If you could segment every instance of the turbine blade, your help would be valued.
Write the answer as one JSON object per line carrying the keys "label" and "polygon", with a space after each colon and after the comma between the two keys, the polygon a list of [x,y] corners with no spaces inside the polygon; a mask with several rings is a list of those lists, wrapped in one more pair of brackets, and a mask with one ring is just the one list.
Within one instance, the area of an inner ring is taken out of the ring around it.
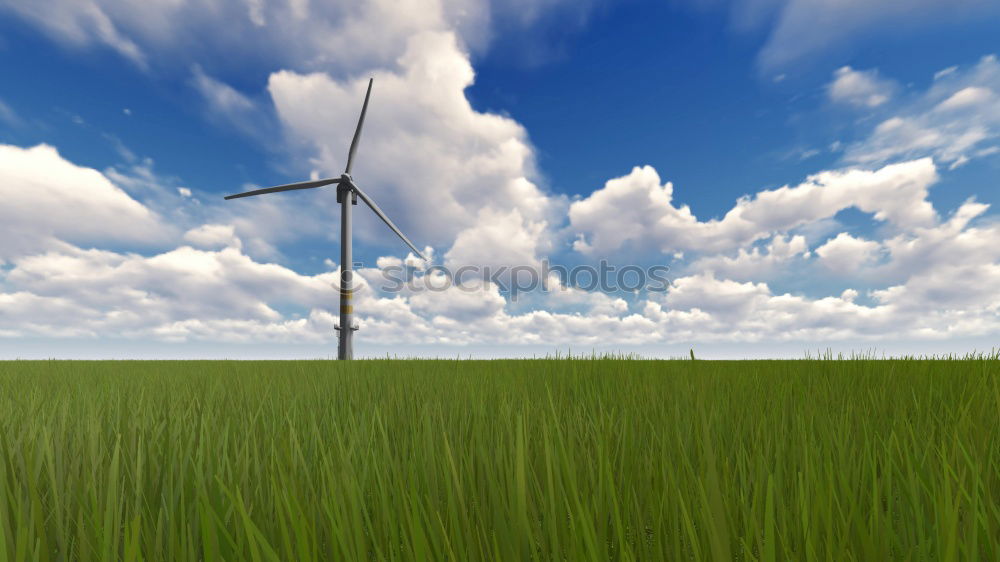
{"label": "turbine blade", "polygon": [[340,181],[339,177],[334,179],[327,179],[295,183],[260,189],[233,195],[226,196],[223,198],[227,200],[269,193],[295,190],[316,188],[332,184],[338,184]]}
{"label": "turbine blade", "polygon": [[350,147],[347,165],[345,173],[349,175],[351,172],[353,162],[356,152],[364,122],[372,88],[373,78],[370,79],[365,99],[356,130]]}
{"label": "turbine blade", "polygon": [[359,198],[363,200],[372,210],[396,235],[400,237],[405,244],[423,260],[429,262],[428,258],[423,255],[415,246],[396,226],[366,194],[355,185],[353,187]]}

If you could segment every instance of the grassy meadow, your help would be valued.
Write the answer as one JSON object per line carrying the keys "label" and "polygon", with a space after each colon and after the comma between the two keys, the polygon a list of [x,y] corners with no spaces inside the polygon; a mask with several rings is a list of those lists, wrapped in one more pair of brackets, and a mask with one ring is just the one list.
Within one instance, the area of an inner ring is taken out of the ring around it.
{"label": "grassy meadow", "polygon": [[1000,361],[995,356],[962,360],[641,361],[625,359],[480,361],[101,362],[0,362],[0,560],[228,560],[233,561],[474,560],[779,560],[843,562],[853,560],[1000,560]]}

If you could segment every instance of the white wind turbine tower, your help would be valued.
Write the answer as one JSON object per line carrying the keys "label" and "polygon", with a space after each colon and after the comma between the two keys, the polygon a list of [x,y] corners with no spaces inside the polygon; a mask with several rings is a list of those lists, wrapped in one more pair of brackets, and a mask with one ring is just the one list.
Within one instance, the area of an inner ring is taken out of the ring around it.
{"label": "white wind turbine tower", "polygon": [[337,184],[337,200],[341,207],[341,271],[340,294],[340,324],[336,328],[339,334],[338,360],[348,360],[353,358],[352,335],[359,327],[353,323],[352,249],[351,220],[352,205],[356,205],[359,197],[372,211],[422,259],[427,259],[364,192],[359,188],[350,175],[365,118],[372,87],[373,79],[370,79],[362,110],[350,148],[345,172],[338,178],[331,178],[290,184],[260,189],[224,197],[226,200],[277,192],[315,188]]}

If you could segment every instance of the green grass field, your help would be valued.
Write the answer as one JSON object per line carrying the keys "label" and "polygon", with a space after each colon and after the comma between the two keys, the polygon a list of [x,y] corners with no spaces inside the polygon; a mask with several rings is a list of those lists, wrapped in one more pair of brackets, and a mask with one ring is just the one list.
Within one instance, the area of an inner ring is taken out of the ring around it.
{"label": "green grass field", "polygon": [[452,560],[826,560],[1000,560],[1000,362],[995,357],[970,360],[643,361],[617,360],[273,362],[0,362],[0,560]]}

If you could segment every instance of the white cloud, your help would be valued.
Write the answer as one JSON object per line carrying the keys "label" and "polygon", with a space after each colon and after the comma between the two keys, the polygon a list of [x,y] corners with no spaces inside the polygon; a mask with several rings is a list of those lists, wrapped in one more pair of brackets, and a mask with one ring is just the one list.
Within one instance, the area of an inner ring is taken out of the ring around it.
{"label": "white cloud", "polygon": [[[514,315],[505,310],[505,300],[491,288],[474,291],[427,292],[383,298],[367,290],[359,291],[357,305],[362,329],[359,342],[457,344],[521,344],[572,345],[665,343],[691,341],[833,341],[861,337],[875,341],[905,337],[924,339],[988,333],[998,328],[996,287],[1000,270],[995,263],[953,269],[949,275],[920,276],[909,283],[873,293],[879,302],[871,307],[856,303],[857,291],[845,290],[841,295],[812,299],[797,295],[773,293],[765,283],[723,280],[707,274],[680,277],[668,293],[640,302],[641,314],[629,314],[623,301],[606,295],[554,292],[551,297],[590,307],[584,314],[536,310]],[[163,341],[332,342],[336,271],[307,277],[276,265],[256,263],[233,248],[211,251],[180,248],[147,258],[95,250],[67,250],[19,260],[5,282],[13,287],[0,293],[0,330],[7,334],[71,337],[123,337]],[[308,311],[301,315],[278,312],[283,303]],[[947,289],[956,282],[961,292]]]}
{"label": "white cloud", "polygon": [[[812,299],[790,294],[774,294],[765,283],[738,283],[702,275],[675,280],[675,289],[663,297],[663,304],[651,300],[643,314],[657,321],[660,331],[668,327],[676,340],[719,341],[832,341],[859,338],[874,342],[890,340],[965,337],[994,332],[1000,327],[996,306],[997,292],[981,288],[977,297],[965,303],[951,302],[928,306],[928,302],[935,303],[933,294],[906,294],[905,290],[886,295],[876,292],[879,302],[872,307],[856,303],[857,291],[850,289],[837,296]],[[971,302],[990,303],[986,308],[978,308]],[[912,306],[920,297],[925,299],[922,306]],[[988,280],[981,275],[975,282]]]}
{"label": "white cloud", "polygon": [[877,242],[854,237],[847,233],[842,232],[815,250],[820,259],[820,263],[831,270],[840,274],[847,275],[855,273],[863,267],[870,264],[876,259],[881,245]]}
{"label": "white cloud", "polygon": [[790,266],[799,264],[797,259],[808,258],[810,254],[805,235],[785,235],[779,234],[772,237],[763,252],[758,245],[748,249],[742,247],[737,249],[735,256],[722,254],[710,255],[699,258],[685,269],[697,272],[711,272],[726,279],[741,280],[767,280],[786,273]]}
{"label": "white cloud", "polygon": [[0,259],[53,247],[63,241],[91,243],[112,241],[132,246],[148,245],[163,242],[171,230],[158,215],[134,199],[96,170],[75,165],[63,159],[52,146],[40,145],[27,149],[9,145],[0,145],[0,197],[4,202],[0,207],[0,223],[3,227],[3,234],[0,238]]}
{"label": "white cloud", "polygon": [[988,88],[974,86],[965,88],[953,94],[948,98],[940,103],[935,109],[941,111],[948,111],[986,104],[992,101],[996,94]]}
{"label": "white cloud", "polygon": [[572,203],[569,210],[569,218],[574,229],[585,235],[590,234],[590,239],[579,238],[574,244],[575,249],[586,254],[605,253],[623,247],[626,243],[641,244],[652,242],[649,238],[650,231],[658,228],[661,222],[690,224],[698,222],[687,205],[677,209],[672,205],[673,185],[668,182],[661,185],[658,173],[650,166],[634,167],[629,175],[607,181],[604,187],[596,191],[586,198]]}
{"label": "white cloud", "polygon": [[[942,336],[959,329],[964,325],[979,326],[986,332],[997,330],[997,321],[1000,316],[1000,295],[996,289],[1000,284],[1000,263],[975,263],[960,267],[916,276],[904,284],[873,292],[874,296],[882,303],[894,305],[914,315],[923,314],[932,317],[953,319],[941,323],[935,331]],[[926,303],[935,303],[929,311]]]}
{"label": "white cloud", "polygon": [[[283,316],[272,307],[291,302],[305,307],[315,306],[330,298],[332,274],[303,277],[277,265],[255,263],[233,246],[214,252],[183,247],[149,257],[98,250],[85,250],[66,246],[60,250],[16,259],[5,280],[8,284],[21,288],[20,292],[48,302],[68,301],[73,304],[61,314],[35,320],[35,324],[48,324],[54,326],[76,326],[104,336],[155,335],[156,331],[177,322],[243,320],[270,323],[283,321]],[[15,330],[22,318],[8,310],[5,319]]]}
{"label": "white cloud", "polygon": [[456,269],[464,265],[501,266],[538,265],[540,257],[539,246],[544,235],[545,222],[526,222],[517,209],[506,212],[500,212],[490,208],[484,208],[476,218],[476,224],[458,233],[453,244],[445,255],[445,263],[449,268]]}
{"label": "white cloud", "polygon": [[403,260],[397,257],[393,256],[384,256],[377,258],[376,263],[379,269],[392,268],[401,268],[403,265]]}
{"label": "white cloud", "polygon": [[[774,293],[765,282],[724,280],[708,273],[680,276],[666,294],[649,294],[635,302],[641,313],[629,313],[626,301],[609,295],[560,288],[554,279],[543,309],[511,314],[503,297],[490,284],[433,292],[408,291],[386,297],[375,294],[361,275],[356,305],[361,325],[359,346],[365,342],[445,344],[628,345],[697,341],[762,342],[915,339],[957,337],[995,332],[1000,329],[997,250],[993,250],[996,225],[974,226],[969,222],[983,210],[971,202],[943,223],[886,245],[901,260],[905,252],[950,258],[916,272],[902,283],[872,292],[876,305],[857,304],[858,291],[849,288],[837,296],[811,298],[800,295]],[[332,343],[338,270],[304,276],[279,265],[256,262],[233,245],[214,250],[181,247],[147,257],[101,250],[85,250],[65,245],[42,254],[15,258],[0,287],[0,331],[7,337],[27,336],[93,338],[118,337],[158,341],[301,342]],[[770,254],[798,255],[802,242],[793,238],[772,241]],[[215,224],[191,232],[189,238],[223,239],[233,231]],[[441,287],[442,278],[429,283]]]}
{"label": "white cloud", "polygon": [[660,184],[659,174],[651,167],[636,168],[627,176],[609,180],[603,188],[570,206],[569,216],[572,226],[583,236],[573,247],[587,255],[604,255],[629,245],[637,248],[658,250],[666,255],[679,251],[724,252],[733,251],[763,238],[832,217],[843,209],[856,208],[903,230],[934,224],[937,215],[926,197],[929,188],[938,178],[933,162],[929,158],[884,167],[876,171],[854,170],[824,172],[811,176],[801,185],[758,192],[755,196],[741,198],[722,219],[698,220],[687,206],[675,207],[672,202],[672,184]]}
{"label": "white cloud", "polygon": [[328,223],[304,200],[263,201],[244,206],[218,201],[204,203],[192,196],[191,189],[176,186],[176,178],[160,176],[154,170],[151,158],[138,159],[122,168],[108,168],[102,172],[74,164],[64,159],[53,146],[43,145],[27,148],[0,144],[0,195],[6,203],[0,207],[0,260],[65,247],[69,244],[100,247],[163,248],[180,242],[185,231],[208,225],[227,225],[252,256],[275,259],[281,256],[275,246],[305,236],[329,235]]}
{"label": "white cloud", "polygon": [[936,72],[933,76],[934,80],[940,79],[958,70],[958,66],[951,66]]}
{"label": "white cloud", "polygon": [[438,270],[423,277],[421,285],[428,287],[448,287],[444,290],[426,290],[417,292],[408,297],[408,303],[411,310],[430,319],[445,318],[467,323],[477,322],[481,319],[495,316],[505,308],[506,301],[494,285],[467,281],[461,286],[449,284],[445,275]]}
{"label": "white cloud", "polygon": [[896,160],[930,156],[955,168],[975,158],[984,156],[1000,142],[1000,64],[995,56],[986,56],[971,68],[952,70],[944,74],[939,73],[929,88],[894,108],[893,115],[879,123],[868,137],[847,147],[844,157],[847,162],[871,165]]}
{"label": "white cloud", "polygon": [[206,249],[232,247],[237,249],[242,248],[242,243],[235,233],[235,228],[231,225],[207,224],[188,231],[184,234],[184,240],[198,247]]}
{"label": "white cloud", "polygon": [[617,297],[598,291],[588,291],[575,287],[564,285],[557,274],[551,274],[547,280],[544,305],[547,310],[558,311],[567,310],[581,312],[589,316],[608,316],[619,317],[628,312],[628,304],[623,298]]}
{"label": "white cloud", "polygon": [[874,270],[887,281],[901,283],[916,276],[958,270],[971,264],[991,264],[1000,261],[1000,247],[994,242],[1000,234],[1000,226],[994,221],[980,221],[984,224],[978,224],[974,221],[986,213],[988,206],[971,200],[964,203],[945,221],[938,225],[917,229],[909,233],[903,233],[884,240],[883,245],[889,260]]}
{"label": "white cloud", "polygon": [[884,104],[891,98],[895,86],[893,82],[879,77],[875,69],[864,71],[854,70],[849,66],[845,66],[834,72],[834,79],[827,87],[828,95],[833,102],[871,108]]}

